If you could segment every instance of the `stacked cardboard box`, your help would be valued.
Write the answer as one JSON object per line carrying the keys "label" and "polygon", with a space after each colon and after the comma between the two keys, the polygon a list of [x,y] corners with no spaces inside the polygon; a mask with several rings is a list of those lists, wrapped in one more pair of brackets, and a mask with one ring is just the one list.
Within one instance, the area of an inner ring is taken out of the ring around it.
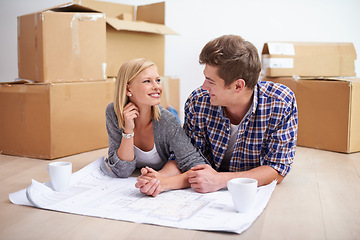
{"label": "stacked cardboard box", "polygon": [[[136,6],[109,2],[90,0],[75,0],[74,2],[106,14],[106,53],[107,57],[106,64],[106,70],[108,78],[116,77],[120,66],[127,61],[134,58],[146,58],[152,60],[156,64],[160,76],[164,76],[165,48],[165,35],[176,35],[177,33],[165,25],[165,2]],[[162,80],[164,90],[161,99],[161,105],[165,107],[173,106],[178,113],[180,109],[179,98],[179,79],[168,77],[163,77]]]}
{"label": "stacked cardboard box", "polygon": [[23,156],[46,159],[52,159],[65,156],[101,148],[107,147],[108,143],[105,122],[105,107],[113,100],[113,81],[89,81],[87,82],[32,84],[6,84],[0,85],[0,151],[4,154]]}
{"label": "stacked cardboard box", "polygon": [[[165,25],[165,2],[136,6],[103,1],[89,0],[74,0],[74,2],[106,14],[106,54],[107,52],[106,68],[107,76],[110,78],[116,77],[120,66],[127,61],[136,58],[146,58],[152,60],[157,65],[159,76],[164,76],[165,42],[165,35],[176,35],[177,33]],[[160,104],[165,107],[173,106],[178,113],[180,111],[179,96],[179,79],[169,77],[163,77],[162,81],[164,89]]]}
{"label": "stacked cardboard box", "polygon": [[107,2],[90,0],[76,0],[79,4],[96,10],[106,14],[106,21],[107,25],[106,29],[107,49],[107,73],[109,77],[116,77],[120,66],[125,62],[131,59],[143,57],[152,60],[157,64],[159,75],[164,75],[165,38],[165,35],[170,35],[177,33],[165,25],[165,3],[161,2],[152,4],[137,6]]}
{"label": "stacked cardboard box", "polygon": [[[30,80],[36,83],[23,82],[0,84],[0,153],[14,155],[48,159],[52,159],[87,151],[107,147],[108,142],[105,124],[105,111],[107,104],[113,101],[114,91],[114,78],[106,78],[116,76],[119,68],[124,62],[137,57],[145,57],[154,61],[158,65],[159,74],[163,75],[164,69],[164,50],[165,34],[176,34],[164,25],[165,3],[151,4],[137,7],[128,5],[89,0],[83,0],[78,3],[69,3],[34,13],[18,17],[18,56],[19,78]],[[179,112],[179,79],[163,78],[164,86],[164,93],[160,103],[165,106],[172,106]],[[137,15],[134,22],[136,11]]]}
{"label": "stacked cardboard box", "polygon": [[[116,77],[120,66],[127,61],[136,58],[146,58],[153,61],[157,66],[158,72],[160,76],[164,76],[165,42],[165,35],[176,35],[177,33],[165,25],[165,2],[136,6],[103,1],[89,0],[74,0],[74,2],[106,14],[106,54],[107,52],[106,68],[107,76],[110,78]],[[163,88],[164,88],[161,100],[161,105],[165,107],[173,106],[179,113],[179,79],[168,77],[162,77]]]}
{"label": "stacked cardboard box", "polygon": [[180,108],[179,97],[180,99],[179,92],[179,86],[180,82],[178,78],[164,77],[163,76],[162,81],[163,91],[161,96],[160,103],[163,107],[167,108],[172,107],[179,113]]}
{"label": "stacked cardboard box", "polygon": [[48,83],[63,82],[96,81],[106,79],[106,55],[105,16],[104,14],[77,4],[66,4],[57,7],[18,17],[18,62],[19,78],[30,80],[37,82],[50,82]]}
{"label": "stacked cardboard box", "polygon": [[263,73],[263,80],[276,82],[286,85],[292,89],[296,96],[298,107],[298,145],[302,146],[347,153],[360,151],[360,79],[354,78],[355,74],[354,60],[356,59],[356,53],[352,43],[311,43],[269,42],[264,45],[262,55]]}
{"label": "stacked cardboard box", "polygon": [[48,159],[52,159],[87,151],[106,147],[108,143],[105,125],[105,107],[113,100],[113,80],[106,80],[106,23],[104,14],[86,7],[70,3],[23,16],[18,17],[18,65],[20,78],[33,81],[33,83],[9,83],[0,85],[0,153],[14,155]]}

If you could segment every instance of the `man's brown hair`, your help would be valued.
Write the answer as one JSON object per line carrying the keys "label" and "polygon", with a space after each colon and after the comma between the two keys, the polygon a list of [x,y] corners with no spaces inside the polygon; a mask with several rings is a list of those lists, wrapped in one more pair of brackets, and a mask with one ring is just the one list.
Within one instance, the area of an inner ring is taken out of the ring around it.
{"label": "man's brown hair", "polygon": [[253,89],[257,83],[261,69],[261,64],[256,47],[252,43],[245,41],[242,37],[234,35],[224,35],[209,42],[205,45],[200,54],[199,59],[200,64],[207,64],[213,66],[218,67],[218,74],[225,82],[225,86],[229,86],[233,82],[238,79],[243,79],[249,89]]}

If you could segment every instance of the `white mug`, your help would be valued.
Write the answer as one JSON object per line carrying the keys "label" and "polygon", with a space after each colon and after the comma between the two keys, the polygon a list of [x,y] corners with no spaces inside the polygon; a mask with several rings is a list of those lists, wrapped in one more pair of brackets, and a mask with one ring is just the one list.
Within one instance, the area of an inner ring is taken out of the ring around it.
{"label": "white mug", "polygon": [[71,177],[72,173],[72,163],[70,162],[53,162],[48,164],[47,169],[48,172],[51,180],[51,184],[54,190],[57,191],[63,191],[67,190],[70,186]]}
{"label": "white mug", "polygon": [[256,196],[257,190],[258,182],[256,179],[246,178],[235,178],[228,181],[227,186],[228,189],[232,197],[232,198],[236,211],[242,213],[249,212],[253,208]]}

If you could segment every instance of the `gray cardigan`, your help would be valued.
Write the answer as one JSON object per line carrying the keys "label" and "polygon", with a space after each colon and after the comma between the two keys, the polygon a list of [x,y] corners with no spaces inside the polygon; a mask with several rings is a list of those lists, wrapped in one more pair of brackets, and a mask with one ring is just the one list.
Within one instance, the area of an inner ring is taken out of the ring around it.
{"label": "gray cardigan", "polygon": [[[189,137],[187,136],[174,115],[161,106],[160,105],[161,116],[160,120],[156,121],[153,120],[153,130],[156,149],[164,165],[170,160],[176,160],[178,168],[183,172],[190,170],[193,167],[199,164],[209,164],[203,156],[192,144]],[[109,142],[108,158],[105,161],[115,175],[122,178],[128,177],[132,174],[136,167],[136,155],[132,162],[119,159],[117,155],[117,151],[121,143],[123,129],[118,128],[118,120],[115,112],[113,103],[110,103],[106,109],[106,125],[108,134]]]}

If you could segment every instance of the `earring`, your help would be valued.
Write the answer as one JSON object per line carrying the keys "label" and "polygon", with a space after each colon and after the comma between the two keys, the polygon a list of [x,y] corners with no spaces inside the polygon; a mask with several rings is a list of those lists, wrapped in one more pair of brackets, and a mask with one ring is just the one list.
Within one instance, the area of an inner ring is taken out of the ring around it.
{"label": "earring", "polygon": [[127,95],[130,97],[133,95],[130,93]]}

